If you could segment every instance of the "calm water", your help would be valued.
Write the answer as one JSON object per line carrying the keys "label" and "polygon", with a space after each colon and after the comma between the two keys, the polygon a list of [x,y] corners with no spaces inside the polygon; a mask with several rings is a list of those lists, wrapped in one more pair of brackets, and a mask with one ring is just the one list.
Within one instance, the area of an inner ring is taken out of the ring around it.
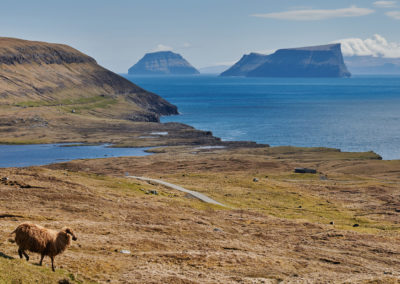
{"label": "calm water", "polygon": [[143,152],[149,148],[108,148],[107,145],[91,146],[84,146],[62,147],[66,144],[40,144],[38,145],[0,145],[0,167],[16,167],[35,166],[67,161],[78,159],[107,158],[105,157],[136,156],[142,156],[149,155],[149,153]]}
{"label": "calm water", "polygon": [[400,77],[355,77],[347,79],[277,78],[228,78],[212,76],[156,77],[126,77],[141,86],[160,95],[179,107],[181,115],[162,118],[163,122],[177,121],[191,125],[199,129],[210,130],[217,136],[225,140],[250,140],[273,145],[319,146],[339,148],[345,151],[367,151],[372,150],[382,155],[384,159],[400,159]]}

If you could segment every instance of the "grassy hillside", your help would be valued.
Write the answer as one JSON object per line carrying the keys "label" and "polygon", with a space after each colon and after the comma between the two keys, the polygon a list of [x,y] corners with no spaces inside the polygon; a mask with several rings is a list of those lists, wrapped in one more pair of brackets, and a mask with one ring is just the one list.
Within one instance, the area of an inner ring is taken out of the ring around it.
{"label": "grassy hillside", "polygon": [[106,97],[110,100],[114,99],[117,104],[119,97],[123,98],[124,103],[131,107],[126,108],[125,113],[119,113],[119,117],[130,116],[137,116],[135,120],[149,120],[156,121],[159,115],[177,114],[176,107],[170,104],[158,96],[144,90],[118,75],[98,65],[94,59],[68,46],[64,45],[30,41],[8,38],[0,38],[0,103],[22,107],[35,107],[43,105],[65,105],[62,103],[71,100],[78,101],[82,99],[91,101],[100,96]]}
{"label": "grassy hillside", "polygon": [[[73,228],[79,239],[64,254],[56,258],[56,266],[65,270],[59,272],[61,278],[73,275],[75,280],[84,282],[185,283],[227,283],[231,282],[254,283],[304,282],[325,283],[332,281],[351,283],[399,283],[400,228],[398,222],[400,204],[398,191],[400,165],[399,161],[382,161],[373,153],[342,153],[332,149],[283,147],[271,148],[202,149],[196,147],[169,147],[156,150],[160,154],[144,157],[129,157],[74,161],[45,167],[21,169],[0,169],[0,177],[9,177],[8,181],[0,182],[0,251],[3,255],[0,266],[21,265],[40,275],[52,276],[48,267],[38,268],[39,255],[31,254],[32,262],[27,264],[17,259],[8,259],[4,256],[17,257],[16,245],[8,241],[10,232],[21,222],[28,221],[57,229],[67,225]],[[205,194],[229,206],[223,207],[207,205],[176,191],[125,177],[126,172],[134,175],[151,177],[168,181]],[[294,174],[293,169],[300,166],[316,168],[319,174]],[[120,250],[129,250],[131,254],[123,254]],[[156,190],[158,194],[149,194],[149,190]]]}

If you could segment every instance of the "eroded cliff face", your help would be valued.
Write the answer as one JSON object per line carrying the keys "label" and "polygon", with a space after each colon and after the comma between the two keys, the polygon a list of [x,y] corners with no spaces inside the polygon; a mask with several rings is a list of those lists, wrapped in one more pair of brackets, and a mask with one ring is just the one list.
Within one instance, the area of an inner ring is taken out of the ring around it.
{"label": "eroded cliff face", "polygon": [[177,108],[157,95],[146,91],[120,76],[98,65],[94,59],[66,45],[31,41],[9,38],[0,38],[0,104],[14,106],[40,106],[67,105],[73,102],[97,102],[97,105],[86,106],[86,108],[93,108],[92,114],[100,116],[128,119],[138,121],[159,121],[159,116],[177,114]]}
{"label": "eroded cliff face", "polygon": [[128,74],[135,75],[188,75],[199,74],[199,71],[195,68],[186,60],[179,54],[168,51],[162,51],[160,52],[148,53],[140,60],[133,66],[128,70]]}
{"label": "eroded cliff face", "polygon": [[286,49],[281,49],[270,55],[251,54],[244,56],[241,60],[228,70],[220,75],[222,76],[236,76],[259,77],[347,77],[351,76],[344,62],[341,50],[340,44],[331,44],[327,45]]}

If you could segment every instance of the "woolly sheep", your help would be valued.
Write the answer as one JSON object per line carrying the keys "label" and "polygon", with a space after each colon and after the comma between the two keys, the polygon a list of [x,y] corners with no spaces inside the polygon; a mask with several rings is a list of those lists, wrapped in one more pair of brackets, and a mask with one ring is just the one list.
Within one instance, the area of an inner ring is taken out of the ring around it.
{"label": "woolly sheep", "polygon": [[73,240],[76,242],[77,238],[70,228],[64,228],[58,232],[35,224],[23,223],[18,226],[11,234],[15,233],[15,242],[19,247],[18,252],[21,259],[24,255],[27,261],[29,261],[29,257],[25,251],[28,251],[41,254],[41,257],[39,265],[42,265],[43,258],[48,255],[51,259],[52,265],[52,270],[55,271],[54,266],[54,257],[62,253],[70,245],[71,235]]}

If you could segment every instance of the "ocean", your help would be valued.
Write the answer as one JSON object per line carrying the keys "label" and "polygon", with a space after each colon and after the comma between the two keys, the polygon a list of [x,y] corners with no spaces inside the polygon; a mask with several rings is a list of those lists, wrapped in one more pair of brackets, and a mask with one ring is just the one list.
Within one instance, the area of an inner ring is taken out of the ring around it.
{"label": "ocean", "polygon": [[161,118],[163,122],[181,122],[199,129],[212,131],[214,135],[225,140],[246,140],[269,144],[273,146],[287,145],[311,147],[328,147],[337,148],[343,151],[374,151],[386,159],[400,159],[400,76],[354,76],[350,78],[263,78],[221,77],[210,75],[186,76],[162,76],[152,77],[123,75],[128,79],[142,87],[161,96],[178,107],[180,115]]}

